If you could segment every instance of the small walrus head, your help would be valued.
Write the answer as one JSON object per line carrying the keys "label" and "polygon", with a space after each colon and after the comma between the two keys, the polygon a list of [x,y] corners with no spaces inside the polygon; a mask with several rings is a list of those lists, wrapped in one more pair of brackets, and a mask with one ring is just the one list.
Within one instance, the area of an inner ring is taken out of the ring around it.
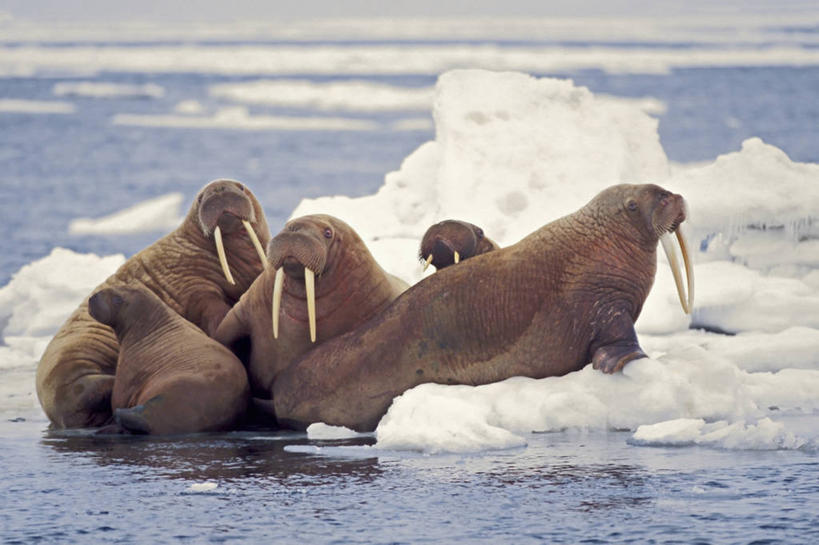
{"label": "small walrus head", "polygon": [[[109,326],[118,331],[122,323],[121,319],[123,312],[127,311],[139,316],[141,320],[150,322],[150,309],[158,304],[162,305],[160,300],[146,289],[124,286],[108,287],[95,292],[88,300],[88,310],[90,315],[99,322]],[[128,309],[137,309],[134,312]]]}
{"label": "small walrus head", "polygon": [[[614,222],[613,228],[625,234],[629,239],[639,241],[648,248],[654,249],[658,241],[661,242],[673,274],[680,301],[685,313],[690,313],[693,307],[694,289],[694,278],[688,242],[679,227],[687,218],[686,205],[683,197],[654,184],[623,184],[610,187],[598,194],[589,204],[590,209],[597,218],[605,217]],[[683,287],[681,268],[671,237],[671,232],[675,234],[680,247],[687,277],[687,296]]]}
{"label": "small walrus head", "polygon": [[276,270],[273,293],[272,308],[273,331],[274,337],[278,339],[278,328],[281,299],[285,274],[296,281],[304,281],[308,310],[308,317],[311,340],[315,343],[316,335],[315,287],[315,277],[324,274],[332,265],[331,252],[341,244],[343,236],[353,230],[346,224],[337,218],[326,215],[309,215],[294,219],[288,222],[280,233],[271,239],[267,250],[269,266]]}
{"label": "small walrus head", "polygon": [[206,238],[213,238],[216,247],[218,258],[227,281],[231,284],[235,284],[229,268],[222,238],[223,233],[231,234],[244,228],[264,265],[266,260],[263,248],[253,227],[257,222],[256,208],[258,204],[253,195],[242,183],[233,180],[221,179],[209,183],[199,192],[190,213],[195,214],[202,232]]}
{"label": "small walrus head", "polygon": [[498,245],[486,236],[481,228],[473,224],[457,220],[445,220],[431,226],[423,236],[419,252],[419,259],[425,262],[424,271],[431,264],[439,270],[474,256],[498,249]]}

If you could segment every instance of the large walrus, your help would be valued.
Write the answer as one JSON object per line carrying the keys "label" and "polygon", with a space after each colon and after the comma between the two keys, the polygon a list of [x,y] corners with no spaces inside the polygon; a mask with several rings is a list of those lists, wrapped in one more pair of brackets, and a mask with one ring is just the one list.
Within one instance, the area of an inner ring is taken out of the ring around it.
{"label": "large walrus", "polygon": [[388,305],[409,286],[380,267],[356,232],[342,220],[328,215],[310,215],[291,220],[270,242],[267,249],[269,267],[264,274],[260,275],[220,324],[214,338],[228,346],[243,338],[249,338],[251,343],[248,370],[256,407],[270,413],[264,403],[278,374],[293,361],[319,343],[335,337],[356,327]]}
{"label": "large walrus", "polygon": [[424,261],[424,271],[431,264],[439,270],[460,262],[471,257],[499,249],[498,245],[492,240],[485,236],[483,229],[473,224],[463,221],[450,219],[439,222],[431,226],[425,233],[420,244],[419,259]]}
{"label": "large walrus", "polygon": [[476,385],[494,382],[518,375],[536,378],[563,375],[593,362],[594,367],[611,374],[643,354],[633,327],[654,280],[657,241],[676,231],[683,251],[689,283],[688,298],[684,297],[678,263],[672,266],[686,313],[692,302],[693,277],[684,240],[677,229],[686,216],[683,198],[655,185],[619,185],[604,190],[580,210],[544,226],[516,244],[471,259],[432,275],[410,288],[389,307],[362,326],[313,350],[280,374],[273,387],[274,408],[281,424],[302,429],[314,421],[372,431],[396,395],[423,382]]}
{"label": "large walrus", "polygon": [[[269,241],[269,230],[262,208],[251,191],[241,184],[230,180],[217,180],[207,185],[200,191],[182,224],[172,232],[130,258],[110,277],[93,291],[106,287],[127,286],[142,286],[153,292],[172,309],[211,335],[227,312],[263,269],[264,257],[262,245]],[[112,329],[97,322],[89,315],[87,298],[67,320],[48,345],[40,361],[36,376],[37,395],[46,414],[55,426],[63,428],[102,426],[111,419],[111,397],[118,352],[118,343]]]}
{"label": "large walrus", "polygon": [[120,346],[111,401],[116,425],[129,432],[162,435],[226,430],[244,415],[249,401],[249,389],[246,372],[241,362],[230,350],[208,336],[200,329],[182,317],[147,289],[120,286],[103,288],[90,297],[88,307],[91,316],[114,330]]}

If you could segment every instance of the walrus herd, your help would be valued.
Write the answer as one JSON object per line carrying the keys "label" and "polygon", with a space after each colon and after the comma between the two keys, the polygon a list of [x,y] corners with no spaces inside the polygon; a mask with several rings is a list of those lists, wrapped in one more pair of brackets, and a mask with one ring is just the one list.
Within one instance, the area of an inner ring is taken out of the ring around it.
{"label": "walrus herd", "polygon": [[[363,431],[373,430],[396,396],[421,383],[481,385],[516,376],[536,378],[564,375],[590,364],[610,374],[644,355],[633,328],[655,278],[658,241],[666,251],[684,312],[693,307],[693,274],[688,246],[678,226],[687,218],[684,198],[653,184],[609,186],[576,212],[550,222],[515,244],[501,249],[477,225],[450,219],[431,226],[420,243],[419,257],[425,268],[432,263],[438,271],[411,286],[382,269],[355,231],[342,220],[323,214],[289,220],[280,233],[271,238],[262,208],[247,186],[232,180],[216,180],[202,188],[179,228],[127,260],[112,276],[94,290],[62,326],[44,352],[36,374],[37,398],[55,428],[98,428],[101,433],[175,434],[233,429],[250,420],[267,426],[303,429],[317,421]],[[673,232],[680,244],[687,286],[670,237]]]}

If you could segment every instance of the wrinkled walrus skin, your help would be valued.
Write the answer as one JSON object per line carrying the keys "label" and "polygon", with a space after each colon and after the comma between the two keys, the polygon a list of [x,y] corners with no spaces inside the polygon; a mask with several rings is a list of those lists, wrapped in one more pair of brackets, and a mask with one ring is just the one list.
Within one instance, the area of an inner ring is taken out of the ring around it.
{"label": "wrinkled walrus skin", "polygon": [[142,287],[109,287],[97,292],[89,298],[89,312],[92,317],[114,329],[119,343],[118,360],[111,401],[116,424],[120,429],[133,433],[163,435],[229,430],[244,414],[249,402],[249,388],[245,368],[234,354],[170,308],[153,293]]}
{"label": "wrinkled walrus skin", "polygon": [[[214,338],[228,346],[240,339],[249,337],[251,346],[248,370],[255,406],[272,418],[269,403],[271,387],[279,373],[298,357],[318,344],[353,329],[390,304],[409,285],[380,267],[354,229],[340,219],[327,215],[310,215],[293,219],[270,241],[267,251],[269,267],[256,280],[220,324]],[[305,268],[315,274],[315,300],[316,342],[311,341],[308,320],[308,307],[305,283]],[[272,296],[277,270],[282,278],[278,339],[273,336],[272,311]]]}
{"label": "wrinkled walrus skin", "polygon": [[[262,208],[251,192],[239,182],[220,180],[210,183],[200,191],[182,224],[175,230],[130,258],[110,277],[94,290],[120,286],[143,286],[154,293],[175,311],[211,335],[224,316],[264,268],[241,220],[248,220],[262,245],[270,240],[269,230]],[[111,396],[119,346],[112,329],[95,321],[89,314],[87,298],[61,327],[45,350],[37,369],[36,384],[38,398],[53,426],[60,428],[95,427],[108,423],[111,418]],[[220,267],[215,247],[214,232],[218,225],[221,231],[235,285],[228,283]]]}
{"label": "wrinkled walrus skin", "polygon": [[395,396],[421,383],[481,385],[520,375],[535,378],[564,375],[593,362],[595,367],[611,374],[631,360],[645,356],[637,341],[634,325],[652,285],[656,269],[656,250],[660,234],[675,230],[685,218],[683,198],[654,185],[620,185],[606,189],[580,210],[550,223],[511,246],[480,255],[431,275],[409,289],[383,312],[355,330],[319,346],[281,373],[273,388],[274,408],[281,424],[299,429],[315,422],[346,426],[361,431],[373,430]]}

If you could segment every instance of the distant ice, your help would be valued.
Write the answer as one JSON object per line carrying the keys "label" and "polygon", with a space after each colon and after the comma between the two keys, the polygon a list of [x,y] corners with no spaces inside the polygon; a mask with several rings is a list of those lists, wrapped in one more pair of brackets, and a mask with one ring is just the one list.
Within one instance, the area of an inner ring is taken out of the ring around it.
{"label": "distant ice", "polygon": [[71,103],[56,101],[39,101],[23,99],[0,99],[0,113],[42,114],[70,114],[75,113],[76,107]]}
{"label": "distant ice", "polygon": [[[766,2],[721,2],[717,5],[703,1],[680,3],[637,4],[631,9],[605,10],[605,17],[589,11],[589,6],[578,7],[578,15],[556,14],[532,16],[384,17],[345,17],[274,20],[259,18],[200,22],[110,21],[103,25],[93,22],[72,21],[34,22],[22,20],[3,21],[3,41],[13,43],[119,43],[234,41],[286,41],[303,42],[352,40],[361,41],[405,40],[410,41],[527,41],[560,43],[589,42],[632,44],[636,41],[674,44],[701,43],[720,45],[734,43],[762,46],[772,44],[816,44],[819,37],[809,31],[819,23],[819,13],[810,2],[797,2],[790,6],[778,2],[774,11]],[[804,28],[808,32],[793,32]]]}
{"label": "distant ice", "polygon": [[86,82],[62,82],[55,84],[52,91],[54,95],[59,96],[99,98],[160,98],[164,96],[165,91],[163,87],[155,84],[149,84],[137,85],[106,82],[84,81]]}
{"label": "distant ice", "polygon": [[[112,120],[115,125],[200,129],[257,130],[299,131],[304,130],[350,131],[376,130],[381,126],[371,121],[351,118],[329,117],[308,117],[251,115],[245,107],[237,106],[222,109],[210,116],[192,115],[173,115],[116,114]],[[185,113],[193,113],[191,106],[184,106]]]}
{"label": "distant ice", "polygon": [[171,193],[142,202],[122,210],[101,218],[78,218],[71,221],[68,228],[69,233],[76,235],[86,235],[90,234],[103,235],[114,235],[143,232],[160,231],[169,231],[177,227],[183,221],[179,211],[183,198],[182,193]]}
{"label": "distant ice", "polygon": [[403,87],[361,80],[348,80],[324,82],[314,82],[307,80],[278,79],[215,85],[210,87],[210,94],[215,97],[228,99],[233,101],[274,106],[328,110],[364,111],[421,110],[427,111],[431,107],[433,91],[432,87]]}
{"label": "distant ice", "polygon": [[687,48],[652,45],[621,47],[609,44],[574,47],[563,45],[502,45],[482,42],[469,44],[348,44],[337,46],[318,44],[168,45],[148,44],[138,47],[114,45],[84,45],[52,47],[38,45],[0,46],[0,75],[13,76],[76,72],[85,75],[89,72],[152,73],[187,73],[261,76],[419,74],[432,75],[459,68],[477,68],[557,74],[597,69],[610,73],[665,74],[675,69],[697,67],[819,66],[819,48],[790,45],[749,46],[745,45],[697,45]]}
{"label": "distant ice", "polygon": [[204,112],[204,107],[201,103],[196,100],[189,99],[189,100],[180,101],[174,108],[174,112],[178,114],[186,114],[195,115],[200,114]]}

